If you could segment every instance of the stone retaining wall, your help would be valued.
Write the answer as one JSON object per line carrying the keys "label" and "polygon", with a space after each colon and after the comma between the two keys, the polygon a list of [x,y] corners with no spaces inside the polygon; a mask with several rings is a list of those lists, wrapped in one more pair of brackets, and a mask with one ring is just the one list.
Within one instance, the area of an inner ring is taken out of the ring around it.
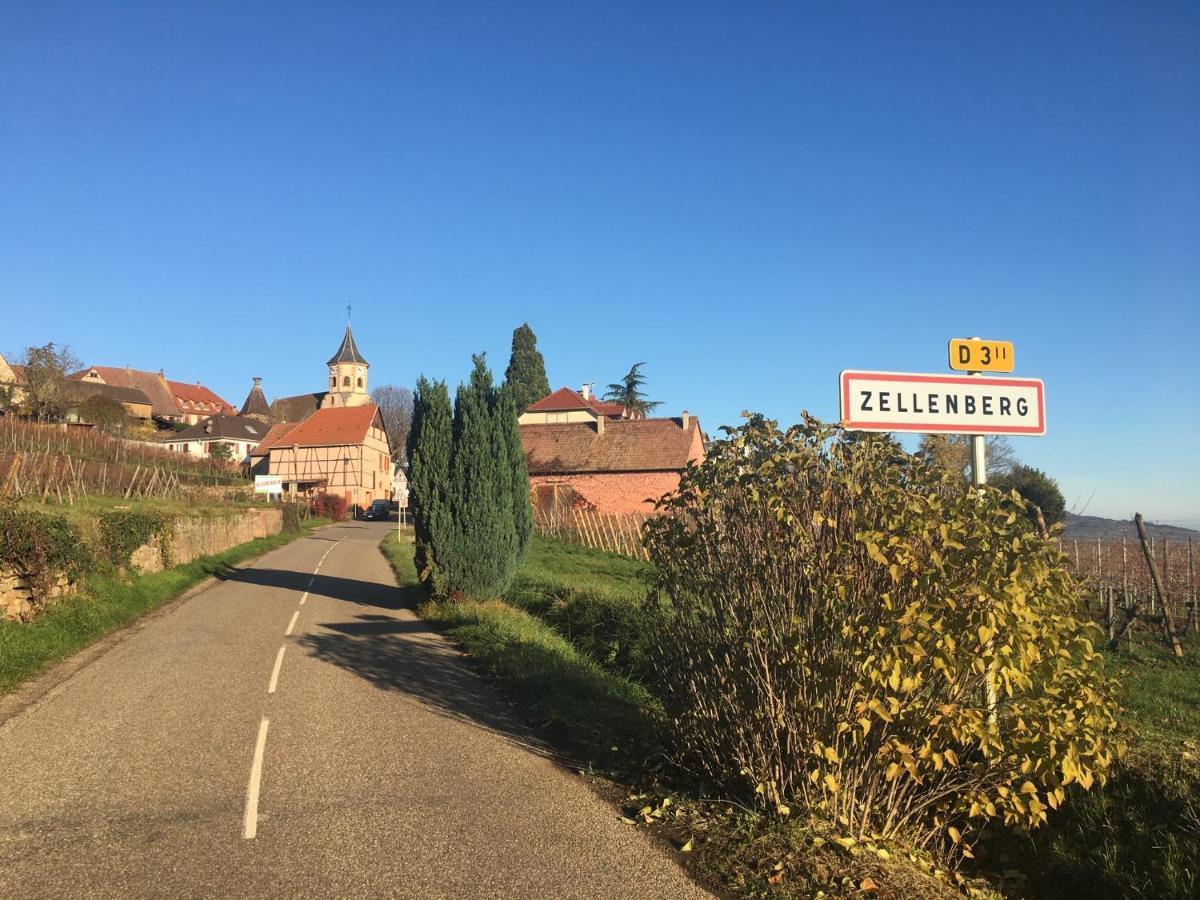
{"label": "stone retaining wall", "polygon": [[[251,509],[235,515],[206,518],[189,518],[176,520],[168,544],[166,561],[171,565],[181,565],[202,556],[215,554],[251,540],[279,533],[282,526],[282,512],[277,509]],[[135,551],[131,557],[131,566],[140,572],[155,572],[164,569],[164,560],[159,540],[155,538]]]}
{"label": "stone retaining wall", "polygon": [[[282,512],[278,509],[250,509],[227,515],[208,517],[182,518],[175,520],[167,546],[167,558],[171,565],[181,565],[202,556],[216,554],[251,540],[279,533],[282,527]],[[34,612],[29,584],[15,572],[6,568],[0,568],[0,618],[22,620],[30,619]],[[131,567],[139,572],[156,572],[165,568],[161,543],[157,537],[135,551],[131,557]],[[73,586],[61,575],[51,593],[52,600],[69,593]]]}

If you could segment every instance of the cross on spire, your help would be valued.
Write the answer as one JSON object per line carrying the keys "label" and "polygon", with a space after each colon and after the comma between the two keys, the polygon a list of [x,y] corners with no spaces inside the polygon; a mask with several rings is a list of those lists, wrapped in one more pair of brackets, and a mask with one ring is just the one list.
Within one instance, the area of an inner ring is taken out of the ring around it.
{"label": "cross on spire", "polygon": [[350,324],[351,318],[352,306],[349,300],[346,306],[347,312],[347,323]]}

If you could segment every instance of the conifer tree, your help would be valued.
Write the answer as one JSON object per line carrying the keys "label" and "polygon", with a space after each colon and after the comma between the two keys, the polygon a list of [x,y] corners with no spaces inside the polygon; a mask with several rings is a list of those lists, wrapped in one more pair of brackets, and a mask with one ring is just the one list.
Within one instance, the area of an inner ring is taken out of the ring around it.
{"label": "conifer tree", "polygon": [[459,386],[456,397],[454,423],[454,450],[451,467],[451,502],[453,534],[449,554],[439,557],[447,576],[446,588],[452,596],[460,594],[482,599],[500,596],[511,583],[517,546],[511,499],[512,480],[506,443],[497,416],[498,396],[483,354],[473,356],[474,366],[469,382]]}
{"label": "conifer tree", "polygon": [[421,580],[437,593],[444,593],[444,570],[443,555],[449,552],[449,542],[452,534],[450,497],[453,442],[452,414],[448,388],[444,382],[431,382],[422,376],[418,383],[413,403],[413,416],[407,442],[407,452],[410,463],[409,482],[412,497],[415,540],[415,564]]}
{"label": "conifer tree", "polygon": [[545,369],[544,359],[536,345],[536,336],[527,322],[513,331],[510,361],[505,373],[505,383],[511,386],[517,415],[523,413],[530,405],[546,396],[551,392]]}
{"label": "conifer tree", "polygon": [[497,411],[500,431],[504,438],[511,482],[511,499],[515,541],[515,556],[513,562],[513,575],[526,558],[533,525],[530,497],[530,484],[518,422],[518,416],[511,388],[506,383],[501,389]]}

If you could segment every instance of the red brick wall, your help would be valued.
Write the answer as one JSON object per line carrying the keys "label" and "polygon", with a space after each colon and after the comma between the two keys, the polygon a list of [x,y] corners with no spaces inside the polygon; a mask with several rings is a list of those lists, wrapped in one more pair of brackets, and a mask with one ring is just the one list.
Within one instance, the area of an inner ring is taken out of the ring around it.
{"label": "red brick wall", "polygon": [[535,488],[540,485],[561,484],[570,485],[581,499],[602,512],[625,514],[634,513],[647,513],[652,511],[654,500],[677,487],[680,479],[679,472],[650,472],[646,473],[614,473],[555,476],[535,475],[530,477],[531,486]]}

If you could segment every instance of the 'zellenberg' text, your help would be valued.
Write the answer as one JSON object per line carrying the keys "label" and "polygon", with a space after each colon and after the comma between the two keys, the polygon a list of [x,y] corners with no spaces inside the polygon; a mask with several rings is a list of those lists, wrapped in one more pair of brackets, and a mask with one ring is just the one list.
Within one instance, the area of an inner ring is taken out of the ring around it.
{"label": "'zellenberg' text", "polygon": [[1029,411],[1027,398],[998,397],[988,394],[975,395],[970,393],[881,391],[859,390],[860,401],[859,408],[861,412],[953,414],[961,413],[967,415],[981,414],[987,416],[1027,416]]}

